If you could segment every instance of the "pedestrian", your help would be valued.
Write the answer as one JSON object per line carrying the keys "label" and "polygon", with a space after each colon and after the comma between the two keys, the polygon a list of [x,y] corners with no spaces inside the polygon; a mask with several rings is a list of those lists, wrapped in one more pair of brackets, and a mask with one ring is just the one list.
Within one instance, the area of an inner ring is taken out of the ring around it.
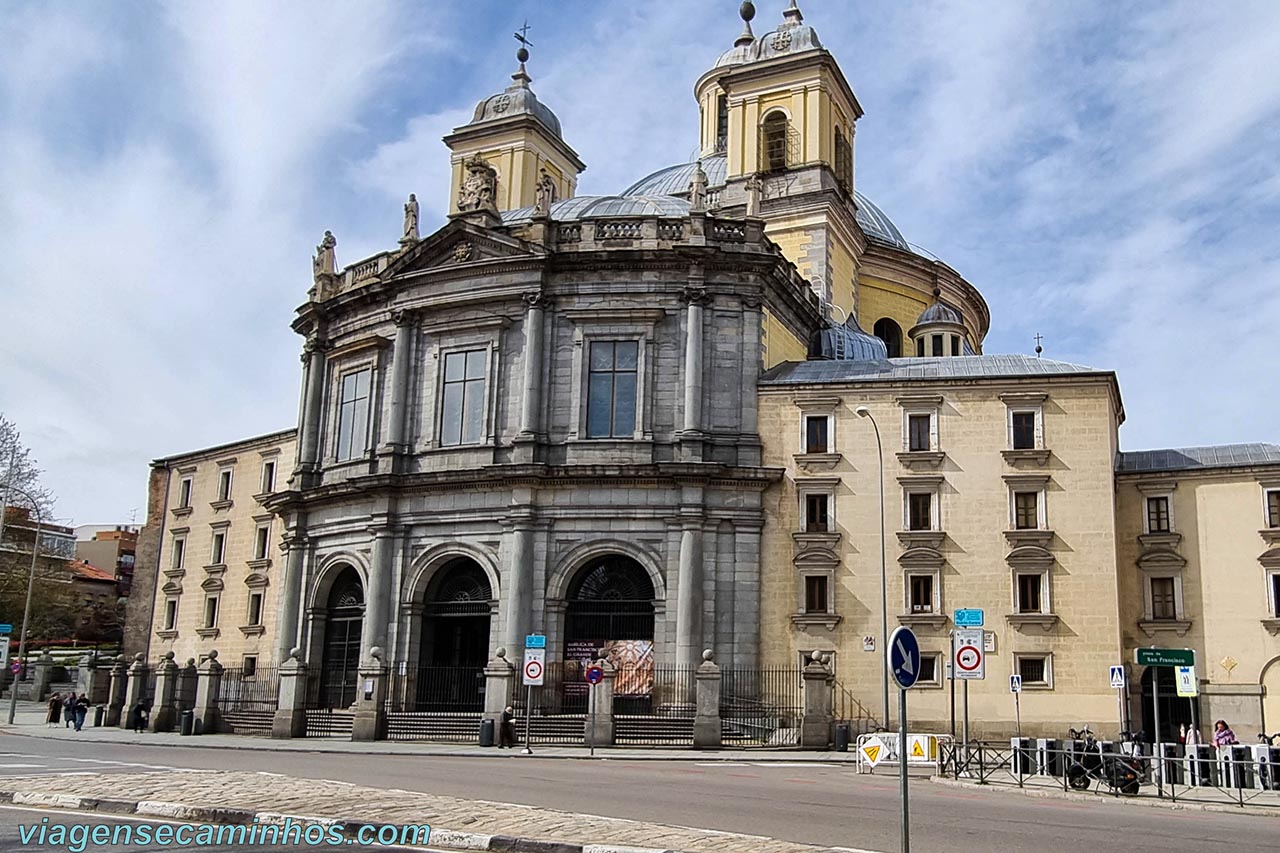
{"label": "pedestrian", "polygon": [[74,725],[76,699],[77,699],[75,692],[70,692],[63,702],[63,716],[65,723],[64,728]]}
{"label": "pedestrian", "polygon": [[1198,729],[1193,726],[1186,726],[1186,729],[1184,743],[1189,748],[1199,745],[1201,741]]}
{"label": "pedestrian", "polygon": [[140,700],[133,709],[133,731],[136,733],[141,733],[145,731],[149,722],[149,710],[145,700]]}
{"label": "pedestrian", "polygon": [[74,708],[75,725],[74,727],[77,732],[81,731],[86,717],[89,706],[88,698],[86,694],[81,694],[76,701]]}
{"label": "pedestrian", "polygon": [[48,712],[46,721],[47,727],[54,727],[61,720],[62,705],[63,699],[60,693],[54,693],[50,699],[48,705]]}
{"label": "pedestrian", "polygon": [[1225,721],[1220,719],[1214,723],[1213,744],[1218,747],[1237,744],[1238,740]]}
{"label": "pedestrian", "polygon": [[502,711],[499,736],[499,748],[507,747],[514,748],[515,744],[514,717],[514,708],[509,705]]}

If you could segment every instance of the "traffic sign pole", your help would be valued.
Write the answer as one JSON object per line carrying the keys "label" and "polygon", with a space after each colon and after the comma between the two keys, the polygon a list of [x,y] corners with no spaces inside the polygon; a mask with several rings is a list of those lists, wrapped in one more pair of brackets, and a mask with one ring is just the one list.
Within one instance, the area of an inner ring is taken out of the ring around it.
{"label": "traffic sign pole", "polygon": [[[1152,667],[1152,692],[1154,724],[1153,743],[1156,747],[1157,754],[1159,753],[1161,720],[1160,715],[1159,684],[1159,670]],[[1157,755],[1157,759],[1162,772],[1157,775],[1158,797],[1163,798],[1163,790],[1164,762],[1159,760],[1162,756]]]}
{"label": "traffic sign pole", "polygon": [[901,847],[902,853],[910,853],[908,772],[907,753],[907,691],[904,687],[899,689],[899,762],[901,813]]}
{"label": "traffic sign pole", "polygon": [[918,640],[909,627],[901,626],[895,630],[889,639],[886,655],[886,665],[899,689],[899,737],[898,742],[901,812],[901,852],[910,853],[909,814],[907,719],[907,690],[915,685],[919,677],[920,651]]}
{"label": "traffic sign pole", "polygon": [[530,727],[532,712],[532,697],[533,685],[527,686],[527,692],[525,718],[525,746],[522,753],[526,755],[532,755],[530,736]]}

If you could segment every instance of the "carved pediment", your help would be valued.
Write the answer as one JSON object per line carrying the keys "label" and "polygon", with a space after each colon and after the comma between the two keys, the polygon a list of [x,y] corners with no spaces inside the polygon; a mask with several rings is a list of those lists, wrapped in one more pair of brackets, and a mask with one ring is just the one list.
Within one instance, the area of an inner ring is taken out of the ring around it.
{"label": "carved pediment", "polygon": [[927,547],[912,547],[899,556],[899,563],[905,567],[918,567],[937,568],[943,566],[945,558],[940,551]]}
{"label": "carved pediment", "polygon": [[1280,547],[1274,547],[1263,553],[1258,559],[1261,564],[1266,568],[1280,568]]}
{"label": "carved pediment", "polygon": [[1053,564],[1054,560],[1052,552],[1038,545],[1025,545],[1015,548],[1006,556],[1006,560],[1012,567],[1025,568],[1039,569],[1049,567]]}
{"label": "carved pediment", "polygon": [[807,547],[793,557],[793,564],[800,569],[833,569],[839,567],[840,559],[834,550],[821,547]]}
{"label": "carved pediment", "polygon": [[515,258],[526,259],[536,257],[524,242],[501,232],[488,230],[460,220],[454,220],[433,234],[409,246],[382,273],[383,280],[430,270],[441,269],[480,262]]}
{"label": "carved pediment", "polygon": [[1174,550],[1166,548],[1160,548],[1147,551],[1140,556],[1136,562],[1138,567],[1144,571],[1179,571],[1185,567],[1187,561]]}

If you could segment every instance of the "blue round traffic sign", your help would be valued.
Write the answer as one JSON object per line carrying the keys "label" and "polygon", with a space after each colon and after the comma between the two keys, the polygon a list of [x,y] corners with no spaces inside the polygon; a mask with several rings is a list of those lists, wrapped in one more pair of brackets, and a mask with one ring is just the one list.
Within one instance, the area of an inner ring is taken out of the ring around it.
{"label": "blue round traffic sign", "polygon": [[593,685],[600,683],[604,677],[604,671],[599,665],[592,665],[586,668],[584,675],[586,681]]}
{"label": "blue round traffic sign", "polygon": [[890,636],[887,652],[889,668],[893,678],[902,689],[912,688],[919,678],[921,656],[918,641],[914,633],[909,627],[900,626]]}

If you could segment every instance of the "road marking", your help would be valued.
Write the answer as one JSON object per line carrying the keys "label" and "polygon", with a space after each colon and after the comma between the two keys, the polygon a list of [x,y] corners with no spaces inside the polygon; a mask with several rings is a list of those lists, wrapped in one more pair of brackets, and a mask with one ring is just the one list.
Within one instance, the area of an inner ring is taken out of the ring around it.
{"label": "road marking", "polygon": [[704,767],[747,767],[754,766],[749,762],[706,762],[704,763],[698,763],[697,766]]}
{"label": "road marking", "polygon": [[0,769],[32,768],[42,768],[48,766],[43,764],[17,763],[8,763],[4,764],[0,764]]}
{"label": "road marking", "polygon": [[836,768],[841,765],[835,764],[812,762],[759,762],[752,765],[759,767],[790,768]]}

